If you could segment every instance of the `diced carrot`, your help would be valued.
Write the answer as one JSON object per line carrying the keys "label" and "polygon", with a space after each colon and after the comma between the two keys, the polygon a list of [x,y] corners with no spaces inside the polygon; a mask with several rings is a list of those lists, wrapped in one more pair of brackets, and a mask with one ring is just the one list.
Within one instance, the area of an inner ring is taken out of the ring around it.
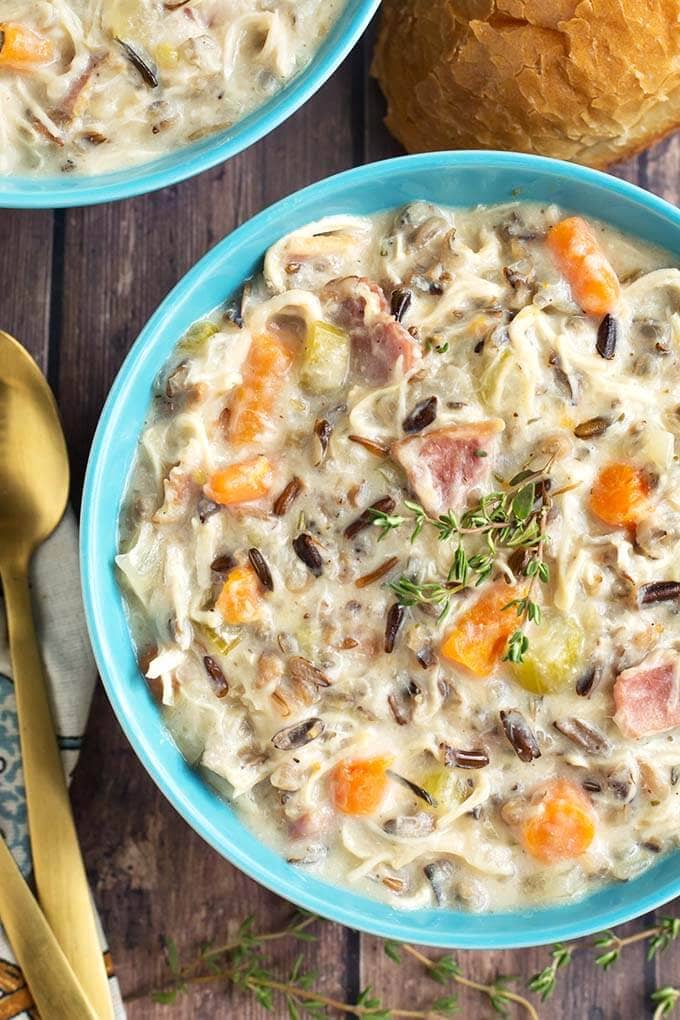
{"label": "diced carrot", "polygon": [[603,251],[596,236],[584,218],[574,216],[558,222],[549,230],[547,241],[550,250],[560,270],[569,283],[574,299],[586,313],[601,316],[613,310],[620,297],[620,285],[617,275]]}
{"label": "diced carrot", "polygon": [[213,473],[204,487],[205,495],[215,502],[227,506],[257,500],[268,494],[273,476],[272,464],[266,456],[258,455],[240,462],[232,464]]}
{"label": "diced carrot", "polygon": [[596,826],[596,817],[588,797],[576,783],[566,778],[559,778],[548,782],[534,793],[531,814],[521,826],[520,839],[526,850],[534,857],[546,864],[572,859],[587,850],[595,836]]}
{"label": "diced carrot", "polygon": [[589,504],[592,512],[607,524],[615,526],[624,526],[635,523],[643,516],[647,505],[650,488],[649,481],[645,472],[626,463],[611,463],[601,469],[595,480],[591,491]]}
{"label": "diced carrot", "polygon": [[477,676],[484,677],[490,674],[503,654],[509,637],[518,626],[515,608],[505,608],[514,599],[521,596],[521,592],[501,581],[491,587],[458,617],[453,628],[446,636],[441,646],[441,653],[448,659],[461,664]]}
{"label": "diced carrot", "polygon": [[0,23],[0,68],[5,67],[15,70],[25,70],[37,65],[49,63],[54,59],[54,47],[52,41],[39,35],[23,25],[16,23]]}
{"label": "diced carrot", "polygon": [[216,611],[220,614],[225,623],[232,625],[255,622],[260,619],[261,613],[262,591],[256,575],[250,564],[234,567],[227,576],[215,606]]}
{"label": "diced carrot", "polygon": [[253,338],[243,367],[242,382],[235,391],[230,406],[228,433],[230,440],[237,444],[254,442],[266,435],[271,425],[271,415],[276,399],[281,391],[294,359],[290,348],[280,340],[266,333]]}
{"label": "diced carrot", "polygon": [[369,759],[342,760],[333,769],[330,776],[332,796],[335,807],[343,813],[354,815],[371,815],[378,809],[384,797],[388,783],[386,770],[391,763],[391,759],[380,757]]}

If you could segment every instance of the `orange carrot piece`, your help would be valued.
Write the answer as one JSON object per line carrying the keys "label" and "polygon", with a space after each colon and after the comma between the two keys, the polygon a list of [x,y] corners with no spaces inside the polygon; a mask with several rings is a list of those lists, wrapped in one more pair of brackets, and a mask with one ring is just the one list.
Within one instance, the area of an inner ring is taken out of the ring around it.
{"label": "orange carrot piece", "polygon": [[579,785],[568,779],[560,778],[548,782],[535,793],[533,809],[529,817],[521,826],[520,839],[527,852],[544,863],[549,864],[574,858],[588,849],[596,833],[596,817],[590,801]]}
{"label": "orange carrot piece", "polygon": [[54,47],[52,41],[39,35],[28,28],[18,23],[7,22],[0,24],[0,68],[5,67],[15,70],[26,70],[36,65],[50,63],[54,58]]}
{"label": "orange carrot piece", "polygon": [[442,642],[441,653],[448,659],[464,666],[477,676],[484,677],[490,674],[503,654],[509,637],[519,625],[514,607],[504,608],[523,593],[501,581],[492,586],[462,613]]}
{"label": "orange carrot piece", "polygon": [[575,216],[558,222],[549,230],[547,240],[548,246],[561,272],[569,283],[573,297],[585,312],[593,315],[602,316],[613,310],[620,297],[620,285],[617,275],[603,251],[597,238],[585,219]]}
{"label": "orange carrot piece", "polygon": [[261,613],[262,591],[255,572],[250,565],[234,566],[227,576],[215,606],[216,611],[221,615],[225,623],[232,625],[255,622],[260,619]]}
{"label": "orange carrot piece", "polygon": [[205,495],[216,503],[228,506],[260,499],[268,493],[272,482],[273,474],[272,464],[266,456],[258,455],[240,462],[232,464],[213,473],[204,487]]}
{"label": "orange carrot piece", "polygon": [[265,436],[271,424],[271,415],[275,402],[283,387],[287,375],[293,362],[293,353],[281,340],[267,334],[253,337],[243,368],[242,382],[235,391],[230,406],[228,436],[232,442],[238,444],[254,442]]}
{"label": "orange carrot piece", "polygon": [[611,463],[601,469],[595,480],[591,491],[589,504],[591,511],[605,523],[614,526],[625,526],[635,523],[643,516],[648,503],[650,484],[645,472],[626,463]]}
{"label": "orange carrot piece", "polygon": [[386,770],[391,763],[391,759],[383,757],[368,759],[346,759],[339,762],[331,772],[331,787],[333,802],[337,810],[349,815],[371,815],[378,809],[384,797],[388,783]]}

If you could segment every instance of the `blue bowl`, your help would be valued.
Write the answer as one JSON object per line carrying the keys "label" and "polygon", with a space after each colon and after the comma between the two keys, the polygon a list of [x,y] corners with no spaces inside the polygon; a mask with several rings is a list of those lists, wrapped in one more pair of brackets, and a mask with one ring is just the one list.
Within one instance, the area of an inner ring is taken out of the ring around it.
{"label": "blue bowl", "polygon": [[568,163],[512,153],[460,152],[404,157],[357,168],[315,184],[265,210],[222,241],[191,270],[162,303],[133,346],[110,392],[94,439],[85,483],[81,533],[82,579],[90,635],[109,698],[134,749],[154,780],[187,822],[223,856],[259,882],[294,903],[333,920],[384,937],[444,947],[495,949],[539,944],[578,937],[646,913],[680,894],[680,851],[665,856],[640,876],[626,883],[610,884],[582,900],[547,908],[478,915],[447,909],[399,911],[359,894],[331,885],[295,868],[263,844],[240,822],[238,815],[193,772],[172,741],[138,671],[123,604],[113,570],[119,508],[149,405],[153,380],[188,326],[223,302],[261,262],[264,251],[283,234],[324,215],[339,213],[368,214],[420,198],[443,204],[465,206],[522,199],[560,203],[564,208],[605,219],[615,226],[680,254],[680,213],[665,202],[623,181]]}
{"label": "blue bowl", "polygon": [[274,96],[226,131],[208,137],[194,144],[174,151],[159,159],[118,171],[92,176],[61,175],[57,177],[23,176],[0,177],[0,208],[54,208],[82,206],[122,199],[149,192],[176,183],[216,165],[235,155],[272,131],[307,101],[331,75],[354,46],[378,7],[380,0],[348,0],[345,8],[307,67],[292,79]]}

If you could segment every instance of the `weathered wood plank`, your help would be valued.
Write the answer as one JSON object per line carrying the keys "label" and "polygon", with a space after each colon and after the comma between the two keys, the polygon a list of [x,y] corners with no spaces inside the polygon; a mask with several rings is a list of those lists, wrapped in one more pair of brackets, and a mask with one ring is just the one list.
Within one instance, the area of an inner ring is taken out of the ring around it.
{"label": "weathered wood plank", "polygon": [[[143,323],[175,281],[217,240],[262,208],[303,185],[351,165],[354,146],[351,115],[353,66],[351,60],[300,113],[266,140],[225,165],[177,187],[126,203],[67,213],[65,231],[66,254],[59,387],[76,486],[81,484],[86,455],[102,403],[117,369]],[[271,928],[290,916],[292,908],[229,866],[181,821],[142,769],[114,720],[103,693],[98,693],[74,786],[74,802],[85,855],[124,992],[132,992],[156,984],[163,976],[161,936],[172,935],[180,947],[193,948],[203,939],[225,940],[247,915],[254,914],[260,924]],[[323,926],[319,942],[308,948],[289,942],[277,950],[278,968],[283,973],[303,947],[307,966],[319,971],[321,985],[328,994],[343,998],[354,985],[351,956],[345,949],[354,936],[338,927]],[[257,1020],[266,1014],[250,997],[227,995],[221,987],[202,990],[174,1007],[172,1017]],[[169,1015],[166,1008],[151,1005],[147,999],[129,1004],[130,1020],[158,1020]],[[280,1003],[274,1016],[286,1015]]]}
{"label": "weathered wood plank", "polygon": [[50,286],[52,271],[53,213],[49,211],[0,210],[0,327],[21,341],[36,359],[45,372],[48,366],[50,304]]}
{"label": "weathered wood plank", "polygon": [[680,203],[680,132],[641,154],[637,158],[611,168],[610,172],[642,187],[664,198],[674,204]]}
{"label": "weathered wood plank", "polygon": [[[178,816],[142,768],[118,726],[104,694],[98,692],[81,759],[74,782],[73,798],[83,850],[121,984],[127,996],[142,993],[167,979],[162,946],[164,937],[174,938],[184,958],[191,959],[203,940],[221,944],[232,939],[241,920],[254,914],[259,931],[275,930],[291,917],[293,908],[249,879],[228,864],[201,840]],[[194,991],[171,1009],[152,1005],[146,995],[129,1003],[129,1020],[158,1020],[171,1016],[177,1020],[193,1020],[197,1017],[259,1019],[265,1015],[250,996],[226,994],[223,984]],[[335,926],[317,926],[319,942],[305,945],[289,941],[271,951],[278,973],[285,973],[299,951],[304,953],[306,967],[320,972],[320,985],[328,995],[343,996],[347,977],[344,967],[346,932]]]}

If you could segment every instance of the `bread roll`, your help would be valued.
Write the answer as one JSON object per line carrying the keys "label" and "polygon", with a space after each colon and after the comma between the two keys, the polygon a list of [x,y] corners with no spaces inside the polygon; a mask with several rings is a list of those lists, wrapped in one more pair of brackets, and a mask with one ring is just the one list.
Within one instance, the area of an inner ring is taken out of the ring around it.
{"label": "bread roll", "polygon": [[628,157],[680,126],[680,0],[384,0],[382,22],[373,68],[388,101],[387,127],[409,151],[467,148],[509,149],[558,157],[599,167]]}

